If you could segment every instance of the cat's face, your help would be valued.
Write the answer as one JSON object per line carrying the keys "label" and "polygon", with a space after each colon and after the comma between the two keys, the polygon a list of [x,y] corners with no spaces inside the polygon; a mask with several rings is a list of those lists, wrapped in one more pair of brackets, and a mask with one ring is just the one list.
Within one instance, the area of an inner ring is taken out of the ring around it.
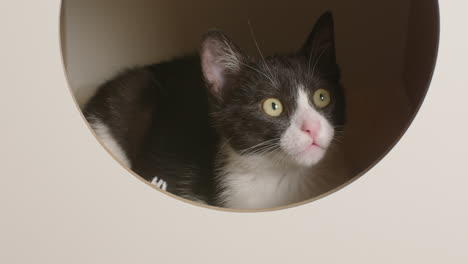
{"label": "cat's face", "polygon": [[303,166],[312,166],[322,159],[333,140],[337,130],[344,124],[344,97],[339,81],[339,71],[335,61],[333,22],[331,15],[327,14],[320,19],[303,48],[295,54],[256,59],[247,57],[221,32],[211,32],[206,35],[203,43],[201,55],[203,69],[208,88],[212,97],[213,119],[218,130],[234,150],[242,154],[252,154],[267,155]]}

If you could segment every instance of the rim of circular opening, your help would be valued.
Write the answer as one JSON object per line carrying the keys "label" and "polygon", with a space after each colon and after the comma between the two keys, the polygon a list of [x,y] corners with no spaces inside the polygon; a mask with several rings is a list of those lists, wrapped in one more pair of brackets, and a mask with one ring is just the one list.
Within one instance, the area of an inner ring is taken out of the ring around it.
{"label": "rim of circular opening", "polygon": [[433,39],[435,46],[432,51],[431,58],[431,70],[424,82],[420,85],[424,87],[420,99],[409,119],[387,149],[383,152],[371,163],[364,169],[363,169],[349,180],[337,187],[323,194],[304,201],[288,205],[264,209],[235,209],[219,207],[200,203],[184,198],[163,190],[152,184],[136,173],[123,163],[105,146],[87,121],[79,105],[71,85],[66,67],[64,51],[64,42],[62,38],[63,31],[64,5],[64,0],[60,1],[59,24],[59,32],[61,61],[67,84],[67,88],[71,94],[76,107],[85,124],[100,144],[113,159],[131,174],[153,189],[178,200],[201,208],[210,209],[218,211],[236,213],[253,213],[272,212],[299,207],[308,204],[313,204],[314,202],[333,194],[347,187],[365,175],[386,157],[389,153],[399,143],[410,127],[418,114],[430,88],[437,64],[440,44],[440,8],[438,0],[431,0],[431,4],[434,8],[434,18],[435,22],[433,30],[435,34]]}

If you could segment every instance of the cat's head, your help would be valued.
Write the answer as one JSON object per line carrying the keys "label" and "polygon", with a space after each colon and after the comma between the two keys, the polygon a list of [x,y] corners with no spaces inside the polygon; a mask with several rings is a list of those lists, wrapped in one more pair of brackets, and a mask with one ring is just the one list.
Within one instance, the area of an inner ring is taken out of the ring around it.
{"label": "cat's head", "polygon": [[220,134],[229,141],[230,146],[239,153],[244,153],[280,156],[300,166],[312,166],[321,160],[330,146],[337,132],[344,125],[344,97],[340,81],[339,69],[336,62],[334,36],[334,25],[331,13],[326,13],[318,21],[302,48],[294,54],[255,58],[246,56],[226,35],[218,31],[207,32],[203,40],[200,54],[204,76],[211,99],[213,120]]}

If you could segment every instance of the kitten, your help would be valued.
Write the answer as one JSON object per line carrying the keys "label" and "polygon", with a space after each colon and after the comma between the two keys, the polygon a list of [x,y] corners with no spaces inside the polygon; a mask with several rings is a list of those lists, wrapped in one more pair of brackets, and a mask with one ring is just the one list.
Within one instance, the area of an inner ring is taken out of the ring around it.
{"label": "kitten", "polygon": [[218,31],[210,31],[204,35],[199,56],[190,56],[163,63],[138,68],[127,71],[101,86],[84,109],[84,114],[100,139],[116,157],[145,179],[167,191],[191,200],[221,207],[241,209],[264,209],[297,203],[324,193],[345,182],[342,159],[335,156],[341,152],[333,149],[340,144],[335,140],[345,122],[345,101],[335,54],[334,25],[331,13],[325,13],[319,20],[302,48],[296,53],[257,58],[247,56],[224,34]]}

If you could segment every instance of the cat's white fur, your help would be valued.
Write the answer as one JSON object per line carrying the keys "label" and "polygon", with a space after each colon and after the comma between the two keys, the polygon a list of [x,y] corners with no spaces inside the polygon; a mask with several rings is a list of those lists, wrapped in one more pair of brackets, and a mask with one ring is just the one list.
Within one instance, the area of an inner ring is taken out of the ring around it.
{"label": "cat's white fur", "polygon": [[[291,123],[289,127],[281,138],[281,148],[294,159],[298,164],[306,166],[316,165],[324,156],[334,137],[334,130],[331,124],[318,112],[312,107],[307,94],[303,85],[301,85],[298,90],[297,101],[297,107],[291,119]],[[307,148],[314,142],[309,135],[300,129],[306,120],[313,122],[317,122],[320,126],[315,142],[315,143],[321,147],[313,151],[306,151]]]}
{"label": "cat's white fur", "polygon": [[[265,209],[293,204],[307,200],[331,190],[335,186],[339,184],[343,176],[343,165],[342,153],[336,149],[337,145],[331,146],[334,135],[334,130],[330,123],[311,106],[304,88],[300,87],[298,95],[297,107],[290,126],[281,137],[280,143],[282,150],[286,153],[285,158],[279,159],[273,154],[261,154],[244,156],[235,151],[227,143],[224,152],[226,165],[220,169],[221,174],[222,192],[219,197],[225,207],[239,209]],[[316,141],[322,147],[323,151],[317,149],[309,153],[302,153],[312,142],[311,138],[301,129],[302,122],[309,117],[319,121],[321,125]]]}
{"label": "cat's white fur", "polygon": [[131,164],[130,161],[122,148],[110,132],[110,130],[108,126],[98,118],[93,118],[90,120],[90,124],[99,139],[104,146],[123,164],[129,168],[131,168]]}

